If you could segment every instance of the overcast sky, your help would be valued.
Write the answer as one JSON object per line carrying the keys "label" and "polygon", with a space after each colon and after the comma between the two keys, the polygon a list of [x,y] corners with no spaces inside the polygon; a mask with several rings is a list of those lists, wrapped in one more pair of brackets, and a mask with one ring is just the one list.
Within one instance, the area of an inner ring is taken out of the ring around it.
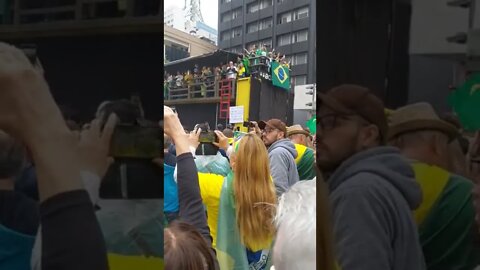
{"label": "overcast sky", "polygon": [[[200,0],[201,4],[201,12],[205,23],[215,29],[218,29],[217,25],[218,23],[218,0]],[[164,8],[166,9],[172,6],[175,6],[183,8],[185,4],[185,0],[165,0],[164,3]],[[190,0],[187,0],[187,4],[190,3]]]}

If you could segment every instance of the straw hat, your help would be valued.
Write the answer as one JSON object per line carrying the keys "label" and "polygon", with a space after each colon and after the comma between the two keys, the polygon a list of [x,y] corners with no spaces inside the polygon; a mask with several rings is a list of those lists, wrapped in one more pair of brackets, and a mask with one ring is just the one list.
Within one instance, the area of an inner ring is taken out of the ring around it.
{"label": "straw hat", "polygon": [[452,125],[440,119],[431,105],[423,102],[402,107],[390,113],[388,138],[389,140],[403,133],[404,133],[422,130],[437,130],[446,134],[450,140],[454,139],[458,134],[458,130]]}
{"label": "straw hat", "polygon": [[310,136],[309,132],[305,131],[302,127],[301,125],[292,125],[294,126],[287,127],[287,137],[293,135],[298,134],[302,134],[306,136]]}

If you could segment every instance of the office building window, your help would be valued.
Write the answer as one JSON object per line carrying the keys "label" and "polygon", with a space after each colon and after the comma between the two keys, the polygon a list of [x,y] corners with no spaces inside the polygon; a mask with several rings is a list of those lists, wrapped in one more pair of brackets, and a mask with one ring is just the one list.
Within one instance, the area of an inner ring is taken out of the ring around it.
{"label": "office building window", "polygon": [[258,30],[258,23],[257,21],[252,23],[251,23],[247,25],[247,33],[257,32]]}
{"label": "office building window", "polygon": [[278,18],[278,24],[282,24],[287,23],[292,21],[292,16],[291,12],[287,12],[287,13],[280,14]]}
{"label": "office building window", "polygon": [[286,0],[277,0],[278,3],[282,3],[287,1]]}
{"label": "office building window", "polygon": [[266,39],[259,41],[259,45],[262,46],[266,46],[270,51],[272,48],[272,39],[270,38],[271,39]]}
{"label": "office building window", "polygon": [[282,46],[291,44],[292,40],[292,36],[289,32],[289,34],[281,35],[277,37],[277,40],[278,46]]}
{"label": "office building window", "polygon": [[304,85],[307,84],[307,80],[306,75],[302,75],[293,77],[294,79],[294,83],[296,86],[300,85]]}
{"label": "office building window", "polygon": [[223,31],[221,34],[221,38],[219,38],[223,41],[229,40],[231,38],[232,34],[231,35],[231,30],[226,30],[228,31]]}
{"label": "office building window", "polygon": [[271,28],[273,23],[272,18],[272,17],[265,19],[260,21],[259,24],[258,29],[261,30]]}
{"label": "office building window", "polygon": [[221,15],[221,22],[226,22],[231,21],[232,17],[232,15],[230,11],[226,12]]}
{"label": "office building window", "polygon": [[240,17],[241,16],[242,8],[238,8],[232,11],[232,19],[235,19]]}
{"label": "office building window", "polygon": [[269,7],[273,5],[273,0],[259,0],[259,10],[261,10]]}
{"label": "office building window", "polygon": [[258,1],[255,1],[255,2],[248,4],[247,7],[248,13],[253,13],[258,11],[259,9],[259,5]]}
{"label": "office building window", "polygon": [[238,47],[234,47],[227,50],[228,51],[233,52],[231,53],[236,53],[241,54],[242,52],[243,51],[241,46],[236,46]]}
{"label": "office building window", "polygon": [[294,10],[294,20],[298,20],[300,19],[307,18],[309,15],[309,8],[308,6],[296,10],[295,12]]}
{"label": "office building window", "polygon": [[297,32],[293,34],[293,41],[294,43],[299,42],[307,41],[308,39],[308,30],[303,30],[298,32]]}
{"label": "office building window", "polygon": [[307,64],[308,62],[308,60],[307,53],[301,53],[299,54],[295,54],[292,58],[292,64],[295,65]]}
{"label": "office building window", "polygon": [[242,27],[237,27],[236,29],[235,27],[232,31],[232,38],[239,37],[242,35]]}
{"label": "office building window", "polygon": [[233,0],[222,0],[221,2],[223,3],[221,4],[225,3],[229,3]]}

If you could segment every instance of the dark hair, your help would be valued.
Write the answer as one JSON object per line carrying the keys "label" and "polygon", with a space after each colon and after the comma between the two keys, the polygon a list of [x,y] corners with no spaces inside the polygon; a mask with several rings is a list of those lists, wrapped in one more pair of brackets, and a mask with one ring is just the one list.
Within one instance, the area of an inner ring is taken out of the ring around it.
{"label": "dark hair", "polygon": [[120,124],[137,124],[140,119],[141,121],[141,113],[140,108],[131,101],[126,99],[121,100],[115,100],[108,103],[101,109],[100,113],[104,114],[103,115],[103,122],[104,124],[110,115],[110,114],[115,113],[119,119]]}
{"label": "dark hair", "polygon": [[8,178],[13,177],[20,173],[23,168],[26,160],[26,155],[25,150],[22,144],[18,141],[2,131],[0,131],[0,179]]}
{"label": "dark hair", "polygon": [[164,254],[165,270],[215,270],[215,263],[213,250],[209,248],[207,242],[194,226],[183,222],[173,221],[164,231]]}

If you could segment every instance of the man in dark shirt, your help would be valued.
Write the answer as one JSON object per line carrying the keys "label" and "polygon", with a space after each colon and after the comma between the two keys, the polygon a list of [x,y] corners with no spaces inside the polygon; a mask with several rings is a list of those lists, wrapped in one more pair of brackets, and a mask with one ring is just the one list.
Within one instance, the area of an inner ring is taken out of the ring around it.
{"label": "man in dark shirt", "polygon": [[0,269],[29,269],[29,263],[37,229],[39,225],[39,218],[37,202],[18,192],[14,191],[14,179],[22,170],[25,163],[25,153],[24,148],[19,142],[0,130],[0,239],[2,239],[2,245],[0,245]]}

